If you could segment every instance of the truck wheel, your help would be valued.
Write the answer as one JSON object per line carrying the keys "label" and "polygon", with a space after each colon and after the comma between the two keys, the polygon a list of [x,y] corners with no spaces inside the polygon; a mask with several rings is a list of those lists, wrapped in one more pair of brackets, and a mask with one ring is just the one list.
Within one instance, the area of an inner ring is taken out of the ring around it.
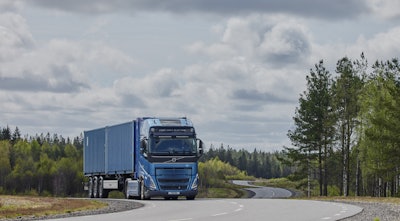
{"label": "truck wheel", "polygon": [[186,199],[189,200],[194,200],[195,198],[195,196],[187,196]]}
{"label": "truck wheel", "polygon": [[105,197],[104,182],[103,177],[100,177],[98,183],[98,197],[101,198],[107,198]]}
{"label": "truck wheel", "polygon": [[147,193],[146,188],[144,184],[144,180],[142,180],[141,183],[140,196],[141,200],[148,200],[151,198],[147,196],[146,191]]}
{"label": "truck wheel", "polygon": [[90,177],[88,183],[88,198],[93,198],[93,181],[92,177]]}
{"label": "truck wheel", "polygon": [[124,189],[124,194],[126,199],[131,199],[131,198],[128,194],[128,180],[125,180]]}
{"label": "truck wheel", "polygon": [[93,182],[93,198],[97,198],[99,197],[98,194],[99,190],[98,192],[98,185],[99,187],[98,182],[98,177],[94,177]]}

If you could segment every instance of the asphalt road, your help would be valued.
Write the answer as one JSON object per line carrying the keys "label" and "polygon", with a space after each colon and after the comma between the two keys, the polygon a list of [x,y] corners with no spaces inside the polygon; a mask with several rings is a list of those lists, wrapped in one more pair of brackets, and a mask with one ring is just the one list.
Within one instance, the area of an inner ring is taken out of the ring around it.
{"label": "asphalt road", "polygon": [[234,180],[233,183],[237,185],[246,186],[250,187],[245,189],[250,191],[254,193],[254,196],[251,198],[288,198],[292,196],[292,192],[288,190],[280,188],[267,187],[263,187],[252,185],[247,181],[239,180]]}
{"label": "asphalt road", "polygon": [[255,193],[254,197],[250,199],[197,199],[192,201],[188,201],[183,199],[177,200],[159,200],[141,201],[145,206],[138,209],[124,212],[80,217],[73,217],[62,219],[53,219],[61,221],[107,221],[111,220],[126,221],[130,220],[151,221],[155,221],[159,220],[166,221],[181,221],[198,220],[202,221],[225,220],[234,221],[253,220],[251,221],[262,220],[297,221],[329,221],[338,220],[352,216],[362,211],[362,208],[352,205],[337,203],[305,200],[281,199],[290,197],[293,194],[287,190],[279,188],[258,187],[251,185],[246,181],[234,181],[234,183],[248,187],[247,189]]}
{"label": "asphalt road", "polygon": [[159,220],[168,221],[205,220],[209,221],[216,220],[240,221],[245,220],[268,220],[291,221],[310,221],[337,220],[354,215],[361,211],[360,207],[345,204],[324,202],[303,200],[273,199],[197,199],[193,201],[182,200],[160,200],[140,201],[146,205],[139,209],[117,213],[106,214],[80,217],[73,217],[62,219],[53,219],[61,221],[107,221],[111,220],[126,221],[130,220],[151,221],[155,221]]}

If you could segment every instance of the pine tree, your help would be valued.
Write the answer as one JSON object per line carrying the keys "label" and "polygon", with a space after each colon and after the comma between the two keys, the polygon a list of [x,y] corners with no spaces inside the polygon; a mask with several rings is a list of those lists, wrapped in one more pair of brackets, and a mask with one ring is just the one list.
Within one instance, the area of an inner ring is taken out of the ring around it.
{"label": "pine tree", "polygon": [[331,99],[331,87],[332,81],[330,73],[325,68],[322,60],[315,66],[315,70],[310,69],[310,75],[306,76],[307,84],[307,90],[301,94],[299,101],[299,106],[296,110],[294,121],[295,127],[293,130],[289,130],[288,135],[292,143],[295,148],[284,147],[287,155],[292,161],[296,163],[303,175],[307,174],[308,179],[311,179],[311,171],[317,166],[320,195],[327,195],[327,180],[328,169],[326,165],[327,157],[332,144],[334,140],[334,125],[335,121]]}
{"label": "pine tree", "polygon": [[336,72],[340,75],[333,84],[333,92],[334,108],[338,118],[337,125],[340,142],[340,147],[342,154],[342,176],[341,191],[344,196],[349,196],[350,174],[350,155],[353,145],[355,145],[355,137],[354,135],[355,129],[358,123],[357,117],[359,112],[358,97],[361,91],[363,84],[362,77],[357,73],[357,69],[353,66],[353,62],[345,56],[337,62]]}
{"label": "pine tree", "polygon": [[11,139],[12,143],[16,143],[20,138],[21,140],[21,135],[20,131],[18,127],[16,127],[12,135]]}
{"label": "pine tree", "polygon": [[[394,59],[386,62],[376,62],[373,66],[374,71],[371,77],[366,83],[360,100],[361,106],[360,117],[363,123],[360,127],[360,132],[362,135],[362,139],[360,143],[360,149],[363,159],[362,164],[364,177],[373,179],[372,185],[369,189],[370,194],[377,196],[387,196],[387,190],[391,186],[391,195],[395,194],[394,184],[398,183],[398,170],[400,167],[400,112],[400,80],[399,82],[400,72],[398,59]],[[363,179],[368,183],[370,181]]]}
{"label": "pine tree", "polygon": [[3,128],[1,132],[1,140],[11,140],[11,131],[8,125],[6,126],[8,127]]}

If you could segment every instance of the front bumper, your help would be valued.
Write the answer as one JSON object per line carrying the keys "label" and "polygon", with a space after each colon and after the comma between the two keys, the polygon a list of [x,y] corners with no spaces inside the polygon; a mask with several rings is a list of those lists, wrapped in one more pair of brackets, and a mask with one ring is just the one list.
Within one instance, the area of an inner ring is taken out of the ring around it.
{"label": "front bumper", "polygon": [[153,191],[147,191],[147,195],[150,197],[177,197],[181,196],[190,197],[194,197],[198,194],[198,190],[173,190],[169,191],[163,190],[164,191],[155,190]]}

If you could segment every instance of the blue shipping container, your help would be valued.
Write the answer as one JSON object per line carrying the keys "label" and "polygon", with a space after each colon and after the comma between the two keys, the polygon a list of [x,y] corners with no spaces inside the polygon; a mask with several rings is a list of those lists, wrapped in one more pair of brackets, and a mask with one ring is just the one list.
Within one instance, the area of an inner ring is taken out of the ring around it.
{"label": "blue shipping container", "polygon": [[105,158],[106,166],[105,170],[106,174],[124,174],[133,173],[134,164],[134,122],[130,122],[122,124],[108,127],[106,127],[106,144],[105,151],[106,155]]}
{"label": "blue shipping container", "polygon": [[127,174],[134,172],[134,130],[135,122],[133,121],[122,124],[107,127],[84,132],[84,174],[89,175],[94,174],[98,175]]}
{"label": "blue shipping container", "polygon": [[105,128],[102,128],[84,132],[84,174],[103,174],[105,171],[105,134]]}

